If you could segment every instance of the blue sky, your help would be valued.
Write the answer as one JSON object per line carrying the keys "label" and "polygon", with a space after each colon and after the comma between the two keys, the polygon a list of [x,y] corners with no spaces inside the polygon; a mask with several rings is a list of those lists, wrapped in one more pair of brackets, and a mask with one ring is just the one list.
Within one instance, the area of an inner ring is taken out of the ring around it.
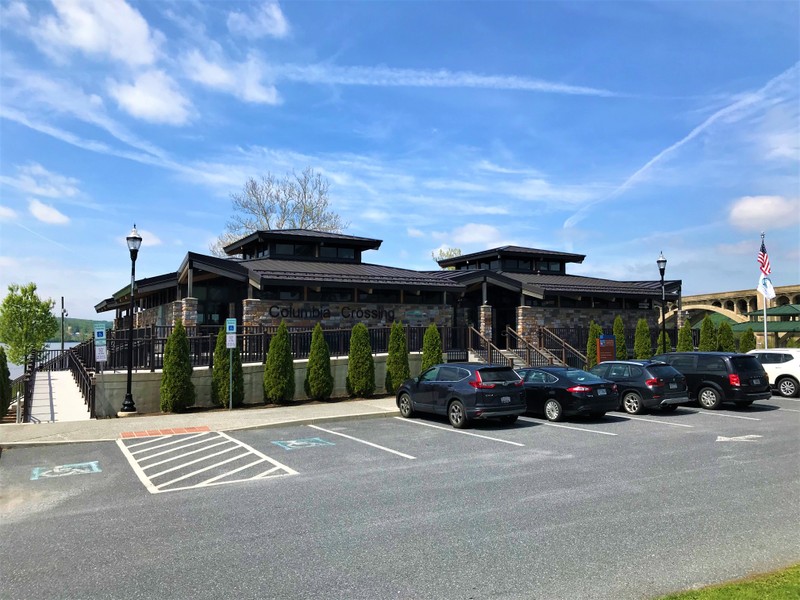
{"label": "blue sky", "polygon": [[758,279],[757,252],[764,231],[776,286],[800,283],[800,11],[798,2],[348,2],[40,1],[0,0],[0,298],[10,283],[37,283],[40,296],[65,300],[71,317],[105,319],[114,313],[95,314],[93,306],[129,282],[130,262],[124,239],[135,221],[144,239],[136,266],[138,279],[177,270],[187,251],[206,252],[231,215],[230,194],[240,191],[247,178],[313,167],[331,182],[331,208],[351,224],[345,233],[383,239],[381,250],[364,255],[368,262],[417,269],[436,269],[430,253],[446,246],[468,253],[507,244],[585,254],[588,258],[570,272],[622,280],[659,279],[655,261],[662,250],[668,259],[667,278],[684,280],[684,295],[755,288]]}

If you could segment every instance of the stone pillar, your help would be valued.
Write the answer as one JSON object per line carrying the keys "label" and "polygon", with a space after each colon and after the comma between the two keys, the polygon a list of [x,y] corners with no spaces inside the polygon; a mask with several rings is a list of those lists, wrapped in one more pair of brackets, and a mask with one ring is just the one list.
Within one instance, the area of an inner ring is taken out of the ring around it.
{"label": "stone pillar", "polygon": [[243,326],[248,327],[255,327],[262,324],[261,319],[264,314],[264,307],[262,301],[259,299],[243,299]]}
{"label": "stone pillar", "polygon": [[482,304],[479,309],[479,331],[485,338],[491,341],[493,337],[492,317],[493,311],[491,305],[486,304]]}
{"label": "stone pillar", "polygon": [[537,323],[533,308],[532,306],[517,306],[517,320],[516,329],[521,338],[532,344],[535,343]]}
{"label": "stone pillar", "polygon": [[198,302],[197,298],[187,297],[182,300],[182,313],[181,317],[184,325],[187,330],[196,328],[197,324],[197,312]]}
{"label": "stone pillar", "polygon": [[174,326],[179,319],[182,319],[183,305],[182,300],[178,300],[169,304],[168,307],[167,322],[166,324],[170,326]]}

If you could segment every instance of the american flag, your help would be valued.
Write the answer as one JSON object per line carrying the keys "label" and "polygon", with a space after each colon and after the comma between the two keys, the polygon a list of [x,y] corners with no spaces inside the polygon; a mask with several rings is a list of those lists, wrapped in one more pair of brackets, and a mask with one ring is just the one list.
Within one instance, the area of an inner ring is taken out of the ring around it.
{"label": "american flag", "polygon": [[760,271],[765,275],[769,275],[771,272],[771,268],[769,259],[762,236],[762,241],[759,253],[758,254],[757,260],[760,266]]}

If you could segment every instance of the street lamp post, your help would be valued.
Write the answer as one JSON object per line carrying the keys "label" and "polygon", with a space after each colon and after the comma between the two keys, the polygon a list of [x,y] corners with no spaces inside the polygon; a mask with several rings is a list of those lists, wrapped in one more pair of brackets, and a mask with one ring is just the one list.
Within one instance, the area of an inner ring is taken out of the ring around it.
{"label": "street lamp post", "polygon": [[127,415],[137,412],[132,395],[132,370],[133,356],[134,302],[135,270],[135,264],[142,239],[137,230],[135,224],[126,239],[130,253],[131,263],[131,277],[130,298],[129,321],[128,350],[127,373],[127,387],[125,396],[120,413]]}
{"label": "street lamp post", "polygon": [[667,260],[661,251],[659,258],[656,261],[659,269],[661,280],[662,301],[661,306],[662,343],[662,347],[659,352],[668,352],[666,333],[665,320],[665,287],[664,278]]}

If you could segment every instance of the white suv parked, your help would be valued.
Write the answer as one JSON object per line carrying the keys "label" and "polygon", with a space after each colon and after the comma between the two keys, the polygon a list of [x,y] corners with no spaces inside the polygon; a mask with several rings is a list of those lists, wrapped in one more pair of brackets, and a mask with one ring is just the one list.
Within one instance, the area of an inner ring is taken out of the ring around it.
{"label": "white suv parked", "polygon": [[796,397],[800,395],[800,348],[785,348],[783,349],[772,349],[752,350],[747,353],[755,355],[764,368],[769,378],[771,386],[777,390],[779,394],[785,397]]}

